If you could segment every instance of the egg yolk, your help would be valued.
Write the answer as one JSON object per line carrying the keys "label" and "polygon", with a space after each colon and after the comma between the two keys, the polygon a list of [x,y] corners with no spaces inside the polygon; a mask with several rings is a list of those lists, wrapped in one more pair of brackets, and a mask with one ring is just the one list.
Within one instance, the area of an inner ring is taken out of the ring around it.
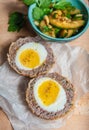
{"label": "egg yolk", "polygon": [[49,80],[44,82],[39,86],[38,91],[38,95],[42,102],[45,106],[48,106],[54,103],[56,100],[60,91],[60,89],[57,83],[51,80]]}
{"label": "egg yolk", "polygon": [[27,49],[27,50],[22,51],[20,55],[19,56],[20,63],[24,66],[30,68],[34,68],[38,66],[39,64],[40,66],[40,59],[39,55],[35,50],[31,49]]}

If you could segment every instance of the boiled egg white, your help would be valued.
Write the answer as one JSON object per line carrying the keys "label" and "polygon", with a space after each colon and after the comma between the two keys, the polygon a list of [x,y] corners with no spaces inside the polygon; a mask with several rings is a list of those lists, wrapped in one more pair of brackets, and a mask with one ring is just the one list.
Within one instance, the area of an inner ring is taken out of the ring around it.
{"label": "boiled egg white", "polygon": [[33,90],[35,99],[37,103],[42,109],[47,111],[50,112],[56,112],[62,110],[64,108],[67,101],[67,98],[66,93],[63,87],[55,80],[48,77],[43,77],[39,79],[38,79],[34,85],[34,86]]}
{"label": "boiled egg white", "polygon": [[27,43],[23,45],[17,50],[15,59],[15,63],[18,68],[24,70],[31,70],[40,66],[41,64],[42,66],[42,64],[46,59],[47,55],[47,51],[43,45],[39,43],[32,42],[28,42],[30,43]]}

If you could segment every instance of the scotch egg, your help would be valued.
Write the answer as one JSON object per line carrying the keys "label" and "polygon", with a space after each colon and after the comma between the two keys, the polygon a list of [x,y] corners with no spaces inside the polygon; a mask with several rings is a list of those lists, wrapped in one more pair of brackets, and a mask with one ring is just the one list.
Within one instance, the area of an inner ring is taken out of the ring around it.
{"label": "scotch egg", "polygon": [[48,44],[46,43],[44,43],[36,42],[35,39],[33,40],[29,37],[25,38],[21,38],[15,42],[14,42],[10,45],[9,52],[7,56],[8,56],[8,61],[10,65],[14,70],[20,74],[25,75],[23,76],[35,77],[39,75],[44,74],[51,68],[54,62],[54,58],[52,50]]}
{"label": "scotch egg", "polygon": [[74,98],[74,88],[72,84],[64,77],[60,75],[57,73],[50,73],[42,76],[38,76],[38,77],[33,79],[29,82],[28,87],[26,91],[26,100],[31,111],[37,116],[44,119],[51,120],[62,117],[63,116],[73,108]]}

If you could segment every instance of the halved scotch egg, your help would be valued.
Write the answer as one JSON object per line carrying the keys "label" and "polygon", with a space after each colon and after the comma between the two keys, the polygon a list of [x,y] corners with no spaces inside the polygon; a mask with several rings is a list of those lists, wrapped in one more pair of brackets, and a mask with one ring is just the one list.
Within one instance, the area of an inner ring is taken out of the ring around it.
{"label": "halved scotch egg", "polygon": [[34,77],[39,75],[44,74],[51,68],[54,62],[54,58],[52,50],[47,43],[40,43],[35,41],[35,38],[34,40],[30,40],[32,39],[28,37],[29,38],[21,38],[15,42],[12,43],[9,49],[9,52],[7,56],[8,56],[8,61],[10,65],[14,70],[20,74],[24,75],[25,76]]}
{"label": "halved scotch egg", "polygon": [[51,120],[62,117],[63,116],[73,108],[74,100],[74,88],[72,84],[64,77],[60,75],[57,73],[51,73],[44,75],[33,79],[29,82],[28,87],[26,91],[26,100],[31,111],[37,116],[44,119]]}

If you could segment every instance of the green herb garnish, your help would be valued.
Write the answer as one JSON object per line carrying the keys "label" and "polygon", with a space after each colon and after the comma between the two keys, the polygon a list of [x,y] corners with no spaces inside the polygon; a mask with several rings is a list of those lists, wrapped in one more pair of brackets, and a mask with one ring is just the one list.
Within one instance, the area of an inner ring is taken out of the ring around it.
{"label": "green herb garnish", "polygon": [[47,15],[49,14],[54,10],[49,8],[44,8],[43,11],[44,15]]}
{"label": "green herb garnish", "polygon": [[69,8],[73,8],[72,4],[69,2],[65,0],[60,0],[60,1],[54,4],[54,8],[57,9],[65,10],[65,9]]}
{"label": "green herb garnish", "polygon": [[70,19],[71,17],[71,16],[68,12],[65,16]]}
{"label": "green herb garnish", "polygon": [[40,20],[44,17],[43,16],[52,12],[52,9],[49,8],[51,1],[52,0],[37,0],[36,2],[36,6],[33,11],[33,16],[34,20]]}
{"label": "green herb garnish", "polygon": [[37,6],[43,9],[44,8],[48,8],[50,6],[51,0],[36,0],[36,2]]}
{"label": "green herb garnish", "polygon": [[23,0],[24,4],[26,4],[28,6],[36,2],[36,0]]}
{"label": "green herb garnish", "polygon": [[55,28],[55,33],[56,35],[60,32],[61,28]]}
{"label": "green herb garnish", "polygon": [[44,26],[43,28],[43,32],[48,32],[52,30],[52,29],[47,26]]}
{"label": "green herb garnish", "polygon": [[47,15],[51,13],[52,11],[52,9],[47,8],[43,8],[43,9],[39,7],[36,7],[34,8],[32,14],[33,12],[33,16],[34,20],[41,20],[45,14],[46,15]]}
{"label": "green herb garnish", "polygon": [[35,20],[39,20],[43,18],[44,14],[44,13],[41,8],[37,7],[36,6],[33,10],[33,17]]}
{"label": "green herb garnish", "polygon": [[13,32],[17,31],[18,33],[24,25],[25,23],[25,15],[19,12],[13,12],[15,13],[11,13],[9,17],[9,23],[8,21],[9,26],[8,27],[8,31]]}

